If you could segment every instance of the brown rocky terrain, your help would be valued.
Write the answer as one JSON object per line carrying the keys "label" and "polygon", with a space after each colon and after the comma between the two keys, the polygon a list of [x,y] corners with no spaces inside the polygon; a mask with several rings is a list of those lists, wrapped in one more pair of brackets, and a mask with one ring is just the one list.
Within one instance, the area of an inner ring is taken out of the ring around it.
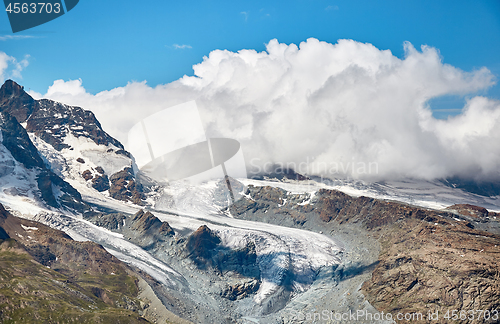
{"label": "brown rocky terrain", "polygon": [[259,289],[260,285],[259,281],[255,279],[252,279],[242,283],[237,283],[233,285],[229,285],[226,289],[221,292],[221,296],[228,299],[232,301],[242,299],[255,292]]}
{"label": "brown rocky terrain", "polygon": [[194,260],[199,263],[203,263],[211,259],[213,251],[221,241],[219,237],[209,228],[205,225],[203,225],[190,235],[187,241],[186,246],[187,251],[190,257]]}
{"label": "brown rocky terrain", "polygon": [[472,205],[470,204],[456,204],[446,208],[446,209],[459,214],[467,217],[471,217],[482,222],[488,221],[489,218],[493,218],[500,217],[499,213],[488,211],[486,208]]}
{"label": "brown rocky terrain", "polygon": [[132,221],[131,230],[138,231],[140,235],[147,235],[145,234],[153,235],[157,235],[172,236],[176,233],[174,231],[167,222],[161,222],[158,218],[148,211],[140,210],[132,217]]}
{"label": "brown rocky terrain", "polygon": [[144,205],[142,200],[145,199],[144,193],[141,185],[135,181],[133,172],[131,168],[125,168],[125,169],[112,175],[110,179],[111,184],[109,190],[110,196],[118,200],[130,201],[138,205]]}
{"label": "brown rocky terrain", "polygon": [[[445,323],[451,322],[444,318],[447,311],[451,311],[500,310],[500,269],[497,264],[500,253],[500,235],[496,234],[500,225],[492,213],[483,208],[470,205],[454,205],[447,211],[430,210],[392,201],[386,201],[365,197],[352,197],[339,191],[320,189],[313,198],[308,194],[290,194],[279,188],[249,186],[246,193],[251,199],[243,198],[230,207],[231,214],[242,218],[289,225],[294,227],[317,228],[332,232],[344,226],[358,225],[379,242],[381,249],[377,262],[370,267],[373,272],[371,279],[363,283],[362,290],[368,300],[377,310],[392,313],[420,313],[424,315],[422,322]],[[477,319],[478,312],[474,319],[465,319],[460,323],[493,323],[484,319]],[[441,313],[439,321],[431,321],[427,317],[429,311]],[[484,228],[494,229],[488,232],[480,229]],[[490,227],[484,227],[485,222]]]}

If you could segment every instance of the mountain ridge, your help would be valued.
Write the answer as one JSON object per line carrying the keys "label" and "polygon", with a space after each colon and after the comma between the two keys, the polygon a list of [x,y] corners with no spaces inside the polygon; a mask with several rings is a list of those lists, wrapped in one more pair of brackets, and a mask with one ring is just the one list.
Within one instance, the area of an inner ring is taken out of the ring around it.
{"label": "mountain ridge", "polygon": [[[11,80],[7,80],[0,89],[0,112],[13,116],[17,123],[10,120],[9,127],[14,129],[13,133],[21,134],[21,139],[33,152],[33,144],[40,151],[47,151],[39,155],[46,159],[46,164],[65,182],[75,180],[82,185],[90,187],[100,192],[108,192],[115,199],[133,202],[140,205],[144,204],[143,186],[135,180],[134,161],[130,153],[126,151],[120,142],[105,132],[92,112],[79,107],[67,105],[47,99],[35,100],[25,92],[23,87]],[[20,143],[14,143],[8,147],[13,153],[16,159],[31,164],[25,157],[31,157],[38,159],[37,154],[16,154]],[[49,198],[49,205],[56,206],[56,200]],[[25,130],[20,129],[20,123],[25,123]],[[41,161],[36,160],[38,167]],[[30,134],[29,139],[25,133]],[[75,196],[80,195],[74,192]]]}

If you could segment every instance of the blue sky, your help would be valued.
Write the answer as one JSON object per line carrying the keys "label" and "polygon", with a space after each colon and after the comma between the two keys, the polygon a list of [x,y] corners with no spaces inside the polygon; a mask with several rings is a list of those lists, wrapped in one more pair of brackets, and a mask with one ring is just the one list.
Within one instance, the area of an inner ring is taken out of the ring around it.
{"label": "blue sky", "polygon": [[[146,81],[151,86],[168,83],[186,75],[193,75],[192,66],[198,63],[214,49],[227,49],[233,51],[244,49],[265,50],[265,44],[275,37],[282,43],[299,43],[311,37],[332,43],[344,38],[372,44],[380,49],[390,49],[395,56],[403,57],[403,41],[409,41],[417,48],[424,44],[438,48],[445,63],[469,71],[485,66],[496,76],[500,76],[500,1],[356,1],[308,0],[268,1],[127,1],[111,1],[81,0],[75,9],[61,17],[38,27],[12,35],[6,13],[0,19],[0,50],[19,60],[29,54],[29,66],[23,70],[21,83],[27,88],[42,93],[56,80],[81,79],[87,91],[94,93],[124,85],[131,81]],[[432,101],[437,108],[451,108],[461,102],[463,98],[447,97]],[[485,93],[488,97],[500,99],[500,87],[496,85]]]}

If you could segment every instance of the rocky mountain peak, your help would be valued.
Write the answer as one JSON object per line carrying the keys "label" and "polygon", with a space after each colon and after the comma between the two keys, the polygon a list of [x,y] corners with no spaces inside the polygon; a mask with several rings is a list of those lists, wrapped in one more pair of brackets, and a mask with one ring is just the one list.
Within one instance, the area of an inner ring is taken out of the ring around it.
{"label": "rocky mountain peak", "polygon": [[112,144],[120,150],[123,150],[123,146],[120,142],[109,135],[103,130],[99,122],[91,111],[85,110],[79,107],[71,106],[46,99],[37,100],[37,109],[32,113],[28,119],[26,128],[28,132],[32,132],[59,151],[70,146],[64,142],[65,137],[70,134],[77,138],[82,136],[90,139],[99,145],[105,145]]}
{"label": "rocky mountain peak", "polygon": [[25,122],[32,113],[36,108],[36,102],[30,95],[25,92],[23,87],[11,80],[7,80],[0,89],[0,111],[4,111],[7,112],[16,118],[18,122]]}
{"label": "rocky mountain peak", "polygon": [[123,145],[104,131],[95,116],[91,111],[85,110],[79,107],[66,105],[52,100],[46,99],[35,100],[29,94],[25,92],[23,87],[11,80],[7,80],[2,86],[0,90],[0,111],[8,113],[16,118],[19,123],[27,122],[26,128],[28,132],[33,133],[51,145],[58,151],[71,147],[63,141],[68,134],[72,134],[75,137],[83,136],[89,138],[99,145],[104,145],[113,144],[120,151],[125,154],[123,150]]}
{"label": "rocky mountain peak", "polygon": [[[57,208],[63,206],[83,212],[90,209],[86,204],[82,202],[80,193],[60,177],[54,173],[44,161],[37,150],[26,131],[13,116],[6,112],[0,112],[0,129],[1,139],[0,148],[4,153],[12,156],[10,159],[4,160],[0,163],[0,176],[5,176],[9,175],[15,178],[7,180],[10,193],[25,191],[14,187],[33,177],[36,183],[27,184],[31,189],[38,188],[38,190],[32,191],[34,195],[39,197],[48,205]],[[16,164],[23,167],[16,167]]]}
{"label": "rocky mountain peak", "polygon": [[157,234],[171,236],[175,234],[173,230],[167,222],[163,222],[161,221],[149,211],[145,211],[141,209],[133,216],[132,220],[133,224],[132,223],[131,229],[138,231],[142,234]]}
{"label": "rocky mountain peak", "polygon": [[[144,196],[142,186],[136,180],[133,168],[133,158],[124,148],[122,144],[103,130],[100,123],[92,112],[75,106],[68,105],[47,99],[34,100],[29,94],[25,92],[23,87],[11,80],[7,80],[0,90],[0,110],[2,122],[1,128],[4,136],[4,144],[11,152],[15,159],[29,169],[36,167],[53,171],[63,180],[70,179],[82,182],[100,192],[109,191],[111,197],[118,200],[131,201],[136,204],[143,205]],[[41,181],[48,188],[54,184],[55,178],[51,176],[52,181]],[[50,199],[50,206],[58,206],[54,199]]]}
{"label": "rocky mountain peak", "polygon": [[221,241],[219,237],[206,225],[201,225],[196,231],[192,233],[188,240],[186,245],[187,249],[191,256],[195,259],[201,258],[206,260],[211,258],[211,252]]}

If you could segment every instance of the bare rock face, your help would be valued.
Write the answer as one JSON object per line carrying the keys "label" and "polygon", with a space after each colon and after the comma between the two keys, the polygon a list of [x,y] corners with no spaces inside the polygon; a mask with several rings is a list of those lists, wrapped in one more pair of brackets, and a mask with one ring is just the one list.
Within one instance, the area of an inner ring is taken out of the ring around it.
{"label": "bare rock face", "polygon": [[[425,313],[438,311],[443,316],[447,311],[455,309],[459,310],[496,309],[500,308],[500,271],[498,267],[498,256],[500,252],[500,236],[470,229],[461,222],[452,222],[445,224],[423,222],[415,219],[406,219],[384,229],[380,239],[383,249],[371,280],[362,285],[370,301],[377,309],[394,313],[418,312]],[[440,323],[448,323],[442,317]],[[463,323],[473,323],[470,319]]]}
{"label": "bare rock face", "polygon": [[472,217],[476,219],[482,220],[488,217],[489,213],[487,209],[483,207],[476,206],[469,204],[456,204],[446,208],[447,210],[454,211],[462,215]]}
{"label": "bare rock face", "polygon": [[11,153],[14,158],[19,162],[23,164],[26,168],[31,169],[36,167],[45,168],[44,163],[38,151],[31,141],[28,134],[25,130],[14,117],[7,113],[1,111],[0,116],[0,127],[2,134],[2,143]]}
{"label": "bare rock face", "polygon": [[109,190],[110,196],[118,200],[126,201],[130,201],[138,205],[144,205],[143,201],[142,201],[145,197],[142,191],[142,186],[136,182],[131,168],[125,168],[125,169],[112,175],[110,178],[111,184]]}
{"label": "bare rock face", "polygon": [[93,179],[92,180],[92,187],[98,191],[101,192],[105,191],[109,189],[110,189],[109,179],[108,179],[107,175],[95,175]]}
{"label": "bare rock face", "polygon": [[123,214],[119,213],[113,213],[111,214],[99,214],[93,215],[90,219],[95,225],[106,228],[113,231],[121,229],[123,227],[124,221],[126,217]]}
{"label": "bare rock face", "polygon": [[140,235],[147,235],[145,234],[154,235],[160,235],[173,236],[175,233],[168,223],[169,222],[161,222],[158,218],[148,211],[140,210],[133,216],[132,221],[131,229],[135,231],[139,232]]}
{"label": "bare rock face", "polygon": [[248,281],[241,283],[234,284],[229,286],[221,292],[221,296],[232,301],[242,299],[254,293],[260,288],[260,283],[257,279],[253,279]]}
{"label": "bare rock face", "polygon": [[216,248],[221,241],[219,237],[209,228],[205,225],[203,225],[190,235],[187,242],[186,247],[191,258],[192,258],[196,261],[202,262],[211,259],[212,255],[212,251]]}
{"label": "bare rock face", "polygon": [[0,111],[3,111],[15,117],[18,122],[25,122],[30,115],[37,109],[37,102],[29,95],[25,92],[23,87],[11,80],[7,80],[4,84],[0,89]]}
{"label": "bare rock face", "polygon": [[257,261],[257,256],[255,244],[251,241],[248,241],[246,245],[242,248],[233,250],[234,249],[226,249],[220,247],[214,251],[212,258],[214,267],[221,273],[232,272],[247,278],[253,278],[260,281],[260,270]]}

